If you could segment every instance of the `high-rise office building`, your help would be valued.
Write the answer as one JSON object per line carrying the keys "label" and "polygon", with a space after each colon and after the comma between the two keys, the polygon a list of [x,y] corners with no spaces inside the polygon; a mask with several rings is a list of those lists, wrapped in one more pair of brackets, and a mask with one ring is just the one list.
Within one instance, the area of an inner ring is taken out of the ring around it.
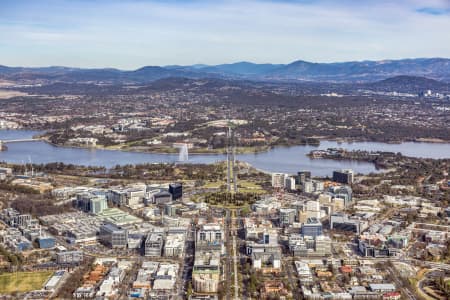
{"label": "high-rise office building", "polygon": [[305,193],[310,193],[314,192],[313,186],[313,182],[311,180],[307,180],[302,183],[302,191]]}
{"label": "high-rise office building", "polygon": [[106,197],[102,196],[97,196],[90,199],[90,212],[94,214],[98,214],[102,212],[104,210],[108,208]]}
{"label": "high-rise office building", "polygon": [[310,236],[315,237],[321,235],[322,235],[323,229],[322,223],[316,218],[308,218],[306,223],[303,223],[302,226],[302,235],[305,236]]}
{"label": "high-rise office building", "polygon": [[287,176],[287,174],[281,173],[272,173],[272,187],[279,188],[284,188],[285,186],[285,180]]}
{"label": "high-rise office building", "polygon": [[279,212],[280,224],[280,226],[287,226],[291,225],[295,222],[296,210],[293,208],[281,208]]}
{"label": "high-rise office building", "polygon": [[145,256],[154,257],[159,257],[162,255],[162,251],[164,242],[164,237],[162,233],[156,232],[152,232],[147,235],[144,245],[144,254]]}
{"label": "high-rise office building", "polygon": [[297,184],[301,185],[306,181],[311,179],[311,172],[309,171],[299,171],[297,174]]}
{"label": "high-rise office building", "polygon": [[348,169],[346,170],[333,171],[333,181],[345,184],[352,184],[354,179],[354,174],[353,170]]}
{"label": "high-rise office building", "polygon": [[169,185],[169,192],[172,196],[173,201],[174,200],[181,199],[183,194],[182,184],[180,183],[173,183]]}
{"label": "high-rise office building", "polygon": [[292,191],[296,190],[296,185],[295,178],[293,177],[286,177],[285,180],[285,188],[288,190]]}
{"label": "high-rise office building", "polygon": [[106,245],[113,248],[125,248],[127,247],[128,239],[128,231],[125,229],[123,229],[112,224],[105,224],[101,226],[100,227],[100,232],[99,237],[101,242]]}

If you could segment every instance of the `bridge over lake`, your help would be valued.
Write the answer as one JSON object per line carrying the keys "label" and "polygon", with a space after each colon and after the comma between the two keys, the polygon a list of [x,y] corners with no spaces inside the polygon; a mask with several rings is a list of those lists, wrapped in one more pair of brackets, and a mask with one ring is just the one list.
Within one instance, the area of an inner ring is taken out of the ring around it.
{"label": "bridge over lake", "polygon": [[36,141],[40,141],[42,139],[34,138],[24,138],[26,139],[22,139],[4,140],[0,140],[0,152],[3,148],[3,145],[10,143],[30,142]]}

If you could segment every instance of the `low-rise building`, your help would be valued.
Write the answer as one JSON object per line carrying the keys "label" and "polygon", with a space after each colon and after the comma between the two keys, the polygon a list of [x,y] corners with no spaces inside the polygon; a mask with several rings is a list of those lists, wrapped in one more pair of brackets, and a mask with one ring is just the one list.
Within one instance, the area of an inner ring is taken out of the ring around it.
{"label": "low-rise building", "polygon": [[167,295],[175,289],[177,278],[179,266],[178,264],[164,263],[160,263],[159,268],[155,276],[155,279],[153,283],[153,287],[150,293],[150,298],[152,299],[152,293],[157,293],[155,294],[162,293],[163,295]]}
{"label": "low-rise building", "polygon": [[359,234],[363,231],[368,228],[368,223],[365,221],[361,220],[358,218],[352,218],[342,213],[335,213],[330,216],[330,229],[334,229],[337,230],[355,232],[353,233]]}
{"label": "low-rise building", "polygon": [[225,239],[223,230],[221,226],[217,224],[203,224],[197,229],[196,236],[196,242],[195,244],[196,250],[219,250],[222,254],[224,251],[224,239]]}
{"label": "low-rise building", "polygon": [[152,201],[153,203],[158,205],[160,204],[164,204],[171,203],[172,201],[172,194],[167,191],[161,191],[152,195]]}
{"label": "low-rise building", "polygon": [[169,257],[176,257],[180,258],[184,255],[185,245],[185,239],[186,235],[182,233],[176,233],[172,234],[167,234],[166,239],[164,246],[164,256]]}
{"label": "low-rise building", "polygon": [[63,278],[67,277],[67,275],[66,271],[62,270],[58,270],[60,271],[56,271],[50,279],[45,283],[44,288],[45,290],[54,291],[57,289],[62,282],[63,280]]}
{"label": "low-rise building", "polygon": [[78,264],[82,262],[83,260],[83,252],[81,251],[64,251],[56,253],[56,262],[59,264]]}
{"label": "low-rise building", "polygon": [[313,237],[314,236],[304,236],[297,234],[291,234],[288,241],[289,249],[290,253],[294,256],[305,257],[311,257],[318,256],[318,257],[331,255],[331,239],[327,236],[322,235]]}
{"label": "low-rise building", "polygon": [[358,241],[358,248],[360,252],[363,256],[372,257],[387,257],[396,255],[398,251],[397,249],[387,247],[386,243],[378,241],[372,244],[371,245],[370,240],[366,240],[360,239]]}
{"label": "low-rise building", "polygon": [[376,283],[371,283],[370,282],[369,287],[371,291],[384,293],[388,292],[392,292],[396,291],[396,288],[394,284],[388,283],[374,284]]}

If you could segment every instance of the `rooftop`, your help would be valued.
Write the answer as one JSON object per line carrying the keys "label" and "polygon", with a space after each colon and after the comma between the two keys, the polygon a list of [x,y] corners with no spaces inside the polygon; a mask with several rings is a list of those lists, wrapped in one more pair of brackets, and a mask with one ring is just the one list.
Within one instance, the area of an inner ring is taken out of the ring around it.
{"label": "rooftop", "polygon": [[117,208],[109,208],[104,210],[98,214],[96,215],[100,218],[105,222],[107,222],[118,226],[135,224],[137,223],[141,223],[142,219],[138,218],[123,211]]}

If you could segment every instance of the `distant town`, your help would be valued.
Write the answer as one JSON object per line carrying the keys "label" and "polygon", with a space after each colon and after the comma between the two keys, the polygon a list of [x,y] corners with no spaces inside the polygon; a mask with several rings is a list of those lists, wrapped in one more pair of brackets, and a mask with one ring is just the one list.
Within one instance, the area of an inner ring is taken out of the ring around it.
{"label": "distant town", "polygon": [[[190,153],[226,153],[226,127],[233,122],[238,153],[250,153],[266,151],[272,147],[296,145],[317,145],[324,140],[351,141],[372,141],[394,143],[409,141],[450,142],[450,132],[448,128],[450,105],[450,89],[438,85],[439,90],[429,90],[429,81],[402,77],[360,87],[348,84],[313,83],[255,82],[209,78],[201,79],[166,78],[146,83],[124,84],[103,83],[94,81],[89,83],[67,83],[51,82],[43,83],[39,80],[4,81],[2,98],[9,104],[0,107],[0,129],[31,129],[44,131],[39,138],[55,145],[64,146],[160,153],[178,153],[180,144],[187,144]],[[416,85],[407,84],[412,80]]]}

